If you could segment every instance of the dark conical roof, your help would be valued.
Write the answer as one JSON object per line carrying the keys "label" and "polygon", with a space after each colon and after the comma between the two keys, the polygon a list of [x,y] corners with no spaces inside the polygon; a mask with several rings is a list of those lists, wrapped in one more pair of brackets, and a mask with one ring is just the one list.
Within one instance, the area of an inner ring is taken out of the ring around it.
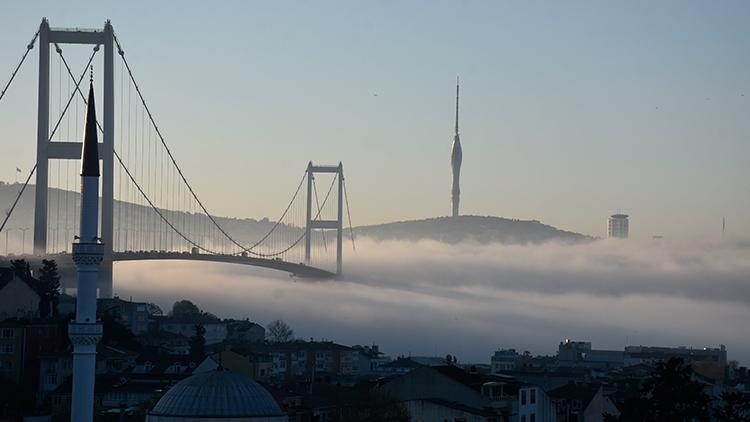
{"label": "dark conical roof", "polygon": [[85,130],[82,152],[81,172],[81,176],[100,176],[98,149],[98,140],[95,105],[94,98],[93,83],[90,83],[90,88],[88,96],[88,104],[86,117]]}

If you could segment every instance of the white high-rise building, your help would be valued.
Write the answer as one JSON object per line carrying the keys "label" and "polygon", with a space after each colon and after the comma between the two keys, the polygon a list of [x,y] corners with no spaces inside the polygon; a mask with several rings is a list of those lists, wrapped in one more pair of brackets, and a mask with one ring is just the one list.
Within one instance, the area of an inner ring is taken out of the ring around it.
{"label": "white high-rise building", "polygon": [[629,224],[628,215],[618,213],[610,216],[608,220],[608,238],[628,238],[629,234]]}

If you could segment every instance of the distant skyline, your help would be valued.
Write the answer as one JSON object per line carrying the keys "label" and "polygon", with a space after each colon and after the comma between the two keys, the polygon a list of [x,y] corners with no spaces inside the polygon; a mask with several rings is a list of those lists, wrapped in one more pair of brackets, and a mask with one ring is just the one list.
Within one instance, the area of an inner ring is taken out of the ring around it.
{"label": "distant skyline", "polygon": [[[715,3],[691,1],[603,3],[396,2],[358,3],[241,2],[161,4],[163,3],[6,2],[0,17],[0,83],[4,85],[44,15],[54,27],[100,27],[110,18],[162,131],[193,185],[215,215],[276,219],[309,161],[344,164],[355,225],[450,215],[450,152],[454,126],[455,76],[461,75],[461,131],[463,151],[461,213],[538,220],[560,228],[605,237],[607,217],[619,209],[631,216],[630,237],[648,239],[657,234],[676,239],[722,233],[722,217],[726,217],[726,234],[750,236],[750,58],[750,3],[738,1]],[[35,162],[37,51],[36,47],[0,105],[0,179],[13,182],[17,166],[23,178]],[[63,46],[75,69],[82,67],[88,47]]]}

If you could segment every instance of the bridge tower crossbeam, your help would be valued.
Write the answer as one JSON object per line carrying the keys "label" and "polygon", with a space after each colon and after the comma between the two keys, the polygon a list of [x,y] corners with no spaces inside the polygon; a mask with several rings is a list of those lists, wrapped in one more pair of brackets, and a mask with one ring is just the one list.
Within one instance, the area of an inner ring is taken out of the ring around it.
{"label": "bridge tower crossbeam", "polygon": [[37,129],[37,155],[33,250],[35,255],[45,255],[47,251],[47,235],[48,213],[47,201],[49,169],[49,159],[80,159],[82,144],[80,140],[57,141],[53,142],[49,141],[50,76],[50,44],[78,44],[100,46],[104,47],[103,74],[103,141],[99,146],[99,157],[102,161],[102,186],[101,235],[104,251],[99,280],[99,297],[112,297],[113,217],[114,195],[114,32],[111,24],[108,20],[102,29],[76,29],[50,28],[48,20],[44,19],[40,25],[39,38],[38,124]]}

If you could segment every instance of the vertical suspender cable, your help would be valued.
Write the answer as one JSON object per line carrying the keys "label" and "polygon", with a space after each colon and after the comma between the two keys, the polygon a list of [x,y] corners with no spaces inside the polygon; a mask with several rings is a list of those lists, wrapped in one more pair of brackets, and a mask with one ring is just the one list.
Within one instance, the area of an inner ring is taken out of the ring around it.
{"label": "vertical suspender cable", "polygon": [[355,240],[352,223],[350,212],[350,209],[348,199],[348,195],[347,193],[345,179],[342,182],[343,186],[345,202],[346,206],[347,214],[349,225],[350,236],[352,244],[353,250],[356,251]]}

